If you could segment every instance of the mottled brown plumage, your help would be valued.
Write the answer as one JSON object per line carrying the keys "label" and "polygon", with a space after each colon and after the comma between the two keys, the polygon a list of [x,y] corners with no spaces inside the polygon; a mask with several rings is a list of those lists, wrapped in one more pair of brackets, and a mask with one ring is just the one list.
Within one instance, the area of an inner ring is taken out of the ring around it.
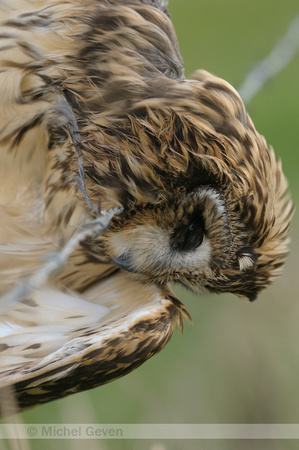
{"label": "mottled brown plumage", "polygon": [[[46,255],[64,246],[85,223],[98,217],[94,207],[100,200],[102,209],[121,207],[125,211],[113,218],[110,228],[103,235],[85,240],[73,253],[66,264],[42,287],[19,299],[2,312],[1,339],[1,387],[24,408],[96,386],[121,376],[133,369],[164,347],[174,330],[188,315],[184,307],[172,294],[168,282],[178,281],[195,291],[231,292],[251,300],[279,274],[287,253],[287,235],[293,207],[286,193],[287,184],[273,151],[255,129],[237,92],[226,82],[204,71],[197,71],[190,80],[185,79],[175,34],[166,10],[167,1],[110,0],[106,1],[84,0],[1,1],[0,62],[1,123],[0,138],[0,252],[1,294],[39,270]],[[10,404],[3,404],[4,413],[10,412]]]}

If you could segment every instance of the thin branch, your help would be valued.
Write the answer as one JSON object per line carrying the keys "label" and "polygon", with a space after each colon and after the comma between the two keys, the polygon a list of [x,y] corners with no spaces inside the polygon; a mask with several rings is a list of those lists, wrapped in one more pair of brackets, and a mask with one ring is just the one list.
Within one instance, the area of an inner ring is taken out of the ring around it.
{"label": "thin branch", "polygon": [[85,180],[85,173],[84,169],[83,156],[81,151],[80,146],[82,142],[78,127],[77,120],[73,110],[71,106],[64,97],[61,96],[58,103],[54,108],[55,112],[59,112],[67,119],[67,123],[73,144],[76,150],[78,158],[79,176],[75,176],[74,178],[83,194],[85,198],[87,203],[90,207],[96,211],[98,211],[98,209],[91,201],[88,196]]}
{"label": "thin branch", "polygon": [[285,35],[280,39],[267,57],[263,60],[257,63],[249,73],[238,90],[245,104],[248,104],[252,99],[262,88],[265,84],[289,64],[299,50],[299,14],[291,23]]}

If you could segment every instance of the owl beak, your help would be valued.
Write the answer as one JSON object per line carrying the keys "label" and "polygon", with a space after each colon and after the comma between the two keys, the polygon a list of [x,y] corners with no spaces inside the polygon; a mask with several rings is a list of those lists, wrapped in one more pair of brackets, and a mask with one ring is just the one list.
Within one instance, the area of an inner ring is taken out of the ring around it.
{"label": "owl beak", "polygon": [[128,271],[126,272],[136,273],[136,270],[133,269],[131,261],[129,256],[127,255],[122,255],[119,257],[115,257],[111,255],[110,256],[110,257],[115,264],[120,268],[123,270]]}

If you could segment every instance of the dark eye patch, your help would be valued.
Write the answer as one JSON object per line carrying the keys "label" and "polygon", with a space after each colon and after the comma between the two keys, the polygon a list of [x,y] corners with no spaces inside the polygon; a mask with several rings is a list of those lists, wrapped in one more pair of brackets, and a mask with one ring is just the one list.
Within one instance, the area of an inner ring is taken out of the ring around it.
{"label": "dark eye patch", "polygon": [[183,252],[192,251],[196,250],[201,244],[203,240],[205,232],[204,225],[204,221],[202,215],[198,212],[193,212],[188,218],[188,222],[184,224],[177,227],[172,234],[170,240],[171,247],[176,250],[183,251]]}

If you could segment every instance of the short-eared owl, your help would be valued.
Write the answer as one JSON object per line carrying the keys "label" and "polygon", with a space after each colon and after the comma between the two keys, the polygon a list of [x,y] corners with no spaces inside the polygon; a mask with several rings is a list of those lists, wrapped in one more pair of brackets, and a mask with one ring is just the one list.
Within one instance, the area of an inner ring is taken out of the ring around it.
{"label": "short-eared owl", "polygon": [[2,295],[29,279],[86,224],[97,218],[99,200],[102,210],[121,209],[103,234],[86,238],[73,250],[66,263],[40,286],[28,290],[8,305],[3,300],[1,308],[0,345],[1,393],[16,399],[21,409],[102,384],[128,373],[164,347],[176,326],[189,314],[172,293],[169,283],[174,280],[197,292],[229,292],[251,300],[279,274],[287,252],[287,234],[293,207],[286,193],[287,184],[273,151],[255,129],[237,92],[225,81],[204,71],[198,71],[189,79],[185,79],[175,34],[167,12],[167,0],[1,0],[0,67],[1,128],[0,133],[0,266]]}

